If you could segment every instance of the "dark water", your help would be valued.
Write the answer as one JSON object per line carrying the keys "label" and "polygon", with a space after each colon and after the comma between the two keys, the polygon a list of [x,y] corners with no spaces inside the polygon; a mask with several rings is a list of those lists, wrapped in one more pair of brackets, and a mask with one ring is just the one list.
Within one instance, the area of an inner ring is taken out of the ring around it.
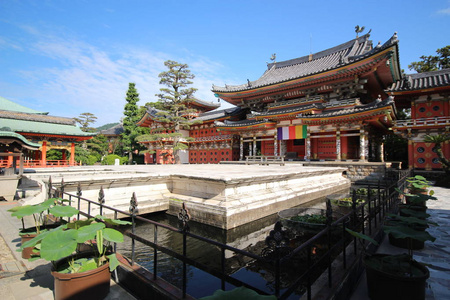
{"label": "dark water", "polygon": [[[190,232],[245,251],[259,255],[266,246],[265,241],[278,219],[278,214],[270,216],[231,230],[224,230],[214,227],[190,221]],[[270,268],[262,266],[248,258],[226,250],[226,260],[225,267],[227,274],[248,284],[268,293],[274,293],[274,275]],[[187,270],[187,293],[197,298],[210,295],[222,287],[219,279],[203,271],[188,265]],[[190,258],[216,270],[221,270],[221,252],[219,247],[188,237],[186,255]],[[158,251],[157,275],[174,285],[180,288],[182,287],[182,279],[183,265],[179,260]],[[157,243],[166,247],[177,253],[182,254],[182,234],[159,227],[157,233]],[[149,271],[154,272],[153,260],[154,256],[154,249],[139,242],[135,242],[135,261]],[[148,214],[144,217],[157,222],[178,228],[178,218],[163,213]],[[150,241],[154,241],[155,233],[153,225],[138,221],[135,231],[136,234]],[[131,239],[125,236],[125,243],[118,245],[118,251],[131,259]],[[323,206],[324,199],[319,199],[312,203],[308,203],[307,206]],[[303,291],[298,291],[296,295],[292,295],[291,299],[298,299]],[[231,289],[235,287],[227,284],[226,289]]]}

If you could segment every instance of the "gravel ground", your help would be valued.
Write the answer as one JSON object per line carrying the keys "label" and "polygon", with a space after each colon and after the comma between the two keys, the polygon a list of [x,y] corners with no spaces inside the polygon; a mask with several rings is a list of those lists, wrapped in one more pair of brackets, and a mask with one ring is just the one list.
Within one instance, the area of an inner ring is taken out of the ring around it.
{"label": "gravel ground", "polygon": [[7,245],[5,241],[1,235],[0,236],[0,263],[5,262],[12,261],[16,260],[15,259],[10,249]]}

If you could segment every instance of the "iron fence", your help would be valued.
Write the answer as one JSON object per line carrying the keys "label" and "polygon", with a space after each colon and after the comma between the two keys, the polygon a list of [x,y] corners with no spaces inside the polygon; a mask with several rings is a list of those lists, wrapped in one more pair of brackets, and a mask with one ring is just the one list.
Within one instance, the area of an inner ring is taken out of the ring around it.
{"label": "iron fence", "polygon": [[[342,258],[341,268],[345,270],[348,266],[358,259],[362,252],[358,249],[356,239],[346,232],[346,227],[367,234],[372,235],[382,222],[387,212],[392,211],[396,206],[399,200],[399,195],[396,188],[403,190],[410,171],[397,171],[390,181],[380,181],[376,184],[368,184],[363,187],[367,189],[366,202],[357,202],[359,196],[354,188],[352,194],[351,210],[333,221],[331,202],[327,200],[326,218],[326,227],[298,245],[292,245],[292,233],[278,221],[265,241],[266,247],[258,254],[235,248],[228,245],[190,232],[189,227],[190,216],[184,202],[178,217],[180,224],[178,228],[164,224],[139,216],[139,210],[138,201],[135,193],[131,196],[129,211],[123,211],[106,205],[103,188],[100,189],[98,200],[94,201],[83,197],[80,184],[78,184],[76,195],[64,191],[65,185],[63,180],[58,187],[54,187],[50,177],[48,185],[48,197],[58,197],[68,200],[69,205],[76,207],[80,212],[78,216],[91,217],[97,215],[111,214],[113,219],[122,218],[130,218],[132,226],[123,233],[131,238],[131,264],[135,263],[136,252],[135,248],[136,242],[153,248],[153,274],[155,281],[158,273],[159,254],[164,253],[182,262],[182,296],[186,297],[188,284],[186,271],[188,264],[220,279],[220,288],[225,290],[227,283],[236,286],[244,286],[264,295],[270,294],[241,280],[229,275],[226,270],[226,251],[243,257],[255,264],[261,265],[273,274],[274,295],[279,299],[286,299],[299,289],[301,293],[306,293],[306,298],[311,300],[314,280],[322,274],[327,274],[327,282],[330,287],[338,278],[333,274],[332,265],[334,259],[338,256]],[[220,249],[220,269],[210,266],[187,256],[188,238],[200,241],[211,245]],[[181,253],[161,244],[158,238],[158,232],[163,229],[171,231],[182,236],[182,249]],[[153,239],[148,239],[135,233],[136,221],[153,226]],[[289,272],[298,262],[302,258],[299,268],[301,272]],[[347,254],[349,247],[353,248],[352,255]],[[281,281],[289,276],[288,283]]]}

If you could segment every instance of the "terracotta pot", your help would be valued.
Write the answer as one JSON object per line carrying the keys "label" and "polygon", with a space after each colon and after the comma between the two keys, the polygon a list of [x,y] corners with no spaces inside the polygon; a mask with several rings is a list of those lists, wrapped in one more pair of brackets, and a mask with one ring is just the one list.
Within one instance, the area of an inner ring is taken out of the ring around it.
{"label": "terracotta pot", "polygon": [[[54,278],[54,294],[55,300],[73,300],[77,299],[88,300],[94,300],[103,299],[108,295],[110,288],[110,278],[109,263],[108,263],[96,269],[80,273],[66,274],[60,273],[53,270],[52,274]],[[65,263],[66,260],[57,263],[57,266]]]}
{"label": "terracotta pot", "polygon": [[[28,228],[21,230],[21,245],[37,236],[36,229],[36,227],[30,227],[32,228]],[[27,247],[22,250],[22,258],[25,259],[30,259],[33,252],[34,247]],[[41,226],[41,230],[47,229],[51,229],[55,228],[59,226],[59,224],[49,224],[51,225]]]}
{"label": "terracotta pot", "polygon": [[[426,280],[429,278],[429,270],[423,265],[415,261],[411,261],[411,268],[419,270],[422,275],[411,277],[408,275],[402,276],[398,276],[372,268],[365,263],[369,296],[371,300],[421,300],[425,299]],[[378,256],[385,256],[382,254],[375,254]]]}
{"label": "terracotta pot", "polygon": [[409,240],[411,240],[411,250],[420,250],[424,248],[424,242],[415,239],[407,238],[396,238],[390,234],[389,235],[389,241],[391,245],[404,249],[410,249]]}
{"label": "terracotta pot", "polygon": [[426,207],[426,201],[417,202],[415,203],[411,201],[411,198],[413,198],[413,196],[406,196],[405,199],[406,204],[408,205],[412,205],[417,206]]}
{"label": "terracotta pot", "polygon": [[[22,250],[22,258],[25,259],[30,259],[33,252],[34,247],[27,247]],[[37,234],[36,233],[34,234],[29,234],[21,235],[21,244],[23,244],[28,241],[34,238]]]}
{"label": "terracotta pot", "polygon": [[403,209],[409,209],[420,212],[426,212],[427,208],[426,206],[420,206],[405,204],[399,204],[399,211],[401,216],[410,216],[402,212]]}

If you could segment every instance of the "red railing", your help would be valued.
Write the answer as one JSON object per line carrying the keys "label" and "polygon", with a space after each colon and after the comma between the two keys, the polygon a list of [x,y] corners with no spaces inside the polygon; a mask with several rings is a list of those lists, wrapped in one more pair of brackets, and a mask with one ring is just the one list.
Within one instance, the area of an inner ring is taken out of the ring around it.
{"label": "red railing", "polygon": [[[70,166],[69,161],[70,160],[47,160],[45,165],[41,160],[24,160],[24,163],[23,168],[35,168],[56,167],[66,167]],[[3,159],[4,160],[0,160],[0,167],[3,168],[9,168],[13,166],[12,161],[10,161]],[[20,160],[16,160],[16,166],[20,168]]]}
{"label": "red railing", "polygon": [[400,120],[396,121],[394,125],[394,128],[408,127],[416,127],[437,126],[446,126],[450,125],[450,117],[436,117],[434,118],[422,118],[418,119]]}

